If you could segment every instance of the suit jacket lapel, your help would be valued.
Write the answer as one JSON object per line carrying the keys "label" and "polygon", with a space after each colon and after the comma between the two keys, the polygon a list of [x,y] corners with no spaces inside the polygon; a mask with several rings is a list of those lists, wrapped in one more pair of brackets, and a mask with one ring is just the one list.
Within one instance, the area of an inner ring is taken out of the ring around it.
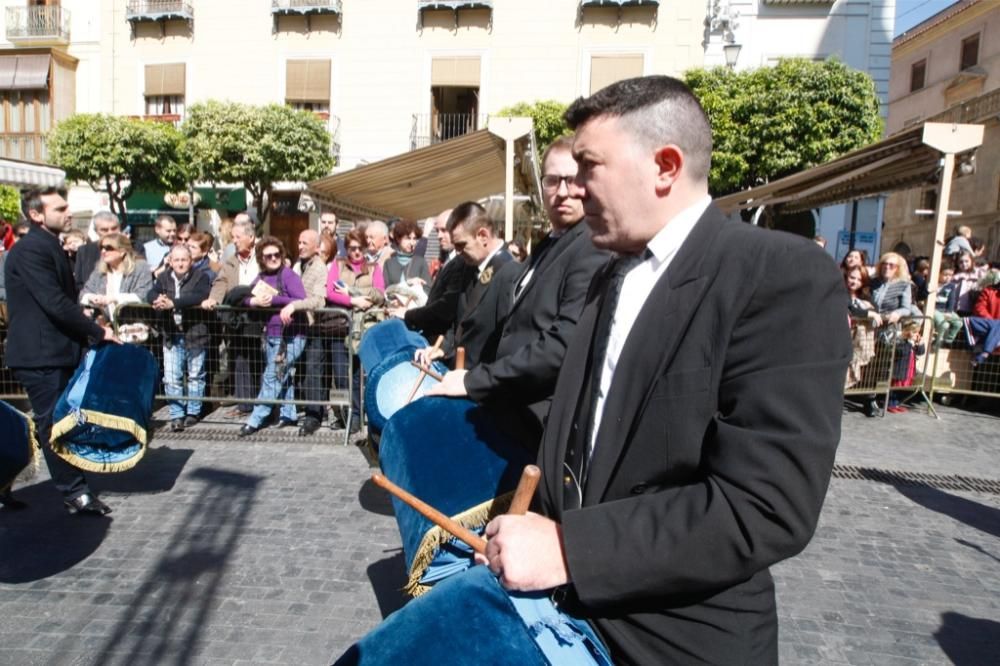
{"label": "suit jacket lapel", "polygon": [[[546,249],[544,255],[539,258],[535,267],[535,271],[530,280],[513,301],[512,310],[523,300],[525,296],[533,287],[541,282],[540,278],[557,260],[560,254],[566,251],[583,232],[586,224],[581,221],[576,224],[560,237],[552,241],[552,246]],[[514,282],[513,287],[516,293],[517,286],[523,278],[523,274]]]}
{"label": "suit jacket lapel", "polygon": [[726,220],[713,203],[695,226],[650,294],[632,328],[618,362],[608,394],[584,491],[584,505],[600,501],[612,477],[625,446],[632,434],[635,421],[644,409],[656,380],[672,360],[693,316],[701,302],[717,266],[706,258],[714,240]]}
{"label": "suit jacket lapel", "polygon": [[[468,290],[468,296],[466,302],[466,306],[462,314],[463,321],[469,319],[481,302],[489,288],[489,283],[482,283],[482,276],[473,278],[472,288]],[[505,245],[490,261],[484,271],[492,270],[491,280],[496,277],[496,273],[505,262],[503,257],[507,254]]]}

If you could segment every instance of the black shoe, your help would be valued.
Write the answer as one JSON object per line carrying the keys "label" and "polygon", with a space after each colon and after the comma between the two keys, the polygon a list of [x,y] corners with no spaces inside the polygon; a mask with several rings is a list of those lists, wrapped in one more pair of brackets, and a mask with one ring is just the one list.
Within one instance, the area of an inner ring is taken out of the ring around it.
{"label": "black shoe", "polygon": [[259,428],[246,424],[241,427],[239,433],[239,437],[247,437],[252,435],[258,432]]}
{"label": "black shoe", "polygon": [[303,419],[302,423],[299,427],[298,432],[298,436],[309,436],[318,430],[320,426],[319,420],[313,417],[307,417]]}
{"label": "black shoe", "polygon": [[350,424],[349,433],[354,434],[360,432],[361,428],[359,419],[352,419]]}
{"label": "black shoe", "polygon": [[95,496],[89,493],[85,493],[72,499],[64,500],[64,504],[67,510],[72,514],[104,516],[112,512],[112,509]]}
{"label": "black shoe", "polygon": [[28,505],[24,502],[15,498],[12,493],[12,491],[9,487],[8,489],[0,493],[0,505],[11,510],[18,510],[26,508]]}
{"label": "black shoe", "polygon": [[192,427],[199,422],[199,418],[193,415],[189,415],[184,418],[183,423],[183,427],[188,428]]}
{"label": "black shoe", "polygon": [[873,399],[869,399],[864,402],[863,407],[864,414],[868,417],[871,418],[876,416],[879,410],[877,402]]}
{"label": "black shoe", "polygon": [[178,418],[172,420],[170,424],[170,428],[172,432],[178,432],[183,431],[185,427],[185,423],[184,419]]}
{"label": "black shoe", "polygon": [[278,429],[290,426],[296,426],[296,421],[292,419],[284,418],[286,417],[280,417],[276,425]]}

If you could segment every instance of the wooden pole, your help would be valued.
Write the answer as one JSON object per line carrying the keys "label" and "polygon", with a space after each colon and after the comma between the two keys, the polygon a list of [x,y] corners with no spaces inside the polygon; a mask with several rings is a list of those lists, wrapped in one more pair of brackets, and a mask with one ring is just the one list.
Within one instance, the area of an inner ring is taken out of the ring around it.
{"label": "wooden pole", "polygon": [[464,347],[459,347],[456,349],[455,366],[455,370],[461,370],[465,369],[466,356],[466,352]]}
{"label": "wooden pole", "polygon": [[[429,373],[429,367],[425,368],[416,363],[415,365],[420,368],[420,372],[408,396],[405,404],[409,404],[414,398],[423,380]],[[439,350],[444,341],[444,335],[439,335],[432,348],[432,350]]]}
{"label": "wooden pole", "polygon": [[540,469],[534,465],[527,465],[524,469],[513,498],[508,513],[510,515],[523,515],[527,512],[538,485],[540,478]]}
{"label": "wooden pole", "polygon": [[471,531],[457,522],[396,485],[387,479],[380,472],[372,473],[372,479],[375,484],[389,492],[435,524],[439,527],[465,543],[479,554],[485,554],[486,540]]}

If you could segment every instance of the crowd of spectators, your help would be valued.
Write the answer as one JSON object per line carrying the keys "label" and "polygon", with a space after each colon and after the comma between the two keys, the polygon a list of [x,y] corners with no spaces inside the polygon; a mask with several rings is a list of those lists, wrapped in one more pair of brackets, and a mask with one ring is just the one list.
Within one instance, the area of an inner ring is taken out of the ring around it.
{"label": "crowd of spectators", "polygon": [[[911,387],[917,372],[917,362],[929,342],[935,349],[947,348],[970,349],[972,370],[982,366],[1000,345],[1000,265],[986,261],[984,242],[972,236],[969,227],[959,226],[945,245],[936,290],[930,291],[930,257],[908,257],[899,252],[887,252],[872,266],[864,249],[853,249],[844,256],[841,266],[849,298],[848,308],[854,352],[845,382],[845,389],[873,389],[877,383],[887,381],[895,390]],[[922,340],[922,319],[931,299],[934,304],[932,340]],[[862,396],[862,408],[868,416],[876,416],[879,406],[873,392]],[[892,412],[907,411],[898,399],[897,391],[890,390],[886,410]]]}

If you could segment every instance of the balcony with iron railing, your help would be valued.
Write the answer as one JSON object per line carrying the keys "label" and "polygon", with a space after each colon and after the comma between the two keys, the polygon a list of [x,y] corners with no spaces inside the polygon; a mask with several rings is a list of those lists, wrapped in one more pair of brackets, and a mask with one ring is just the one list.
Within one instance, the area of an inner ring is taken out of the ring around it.
{"label": "balcony with iron railing", "polygon": [[46,134],[42,133],[18,132],[2,132],[0,136],[0,158],[13,159],[34,162],[46,162],[48,157],[47,149]]}
{"label": "balcony with iron railing", "polygon": [[413,114],[413,122],[411,132],[411,150],[439,143],[443,141],[470,133],[486,127],[487,115],[470,113],[440,113],[436,114]]}
{"label": "balcony with iron railing", "polygon": [[289,15],[332,14],[340,14],[342,10],[342,0],[272,0],[272,6],[271,10],[272,14]]}
{"label": "balcony with iron railing", "polygon": [[33,6],[29,7],[6,7],[6,39],[12,43],[21,46],[43,46],[68,45],[70,40],[70,12],[58,6]]}
{"label": "balcony with iron railing", "polygon": [[126,9],[126,21],[160,21],[174,19],[192,21],[194,17],[192,4],[181,0],[129,0]]}

